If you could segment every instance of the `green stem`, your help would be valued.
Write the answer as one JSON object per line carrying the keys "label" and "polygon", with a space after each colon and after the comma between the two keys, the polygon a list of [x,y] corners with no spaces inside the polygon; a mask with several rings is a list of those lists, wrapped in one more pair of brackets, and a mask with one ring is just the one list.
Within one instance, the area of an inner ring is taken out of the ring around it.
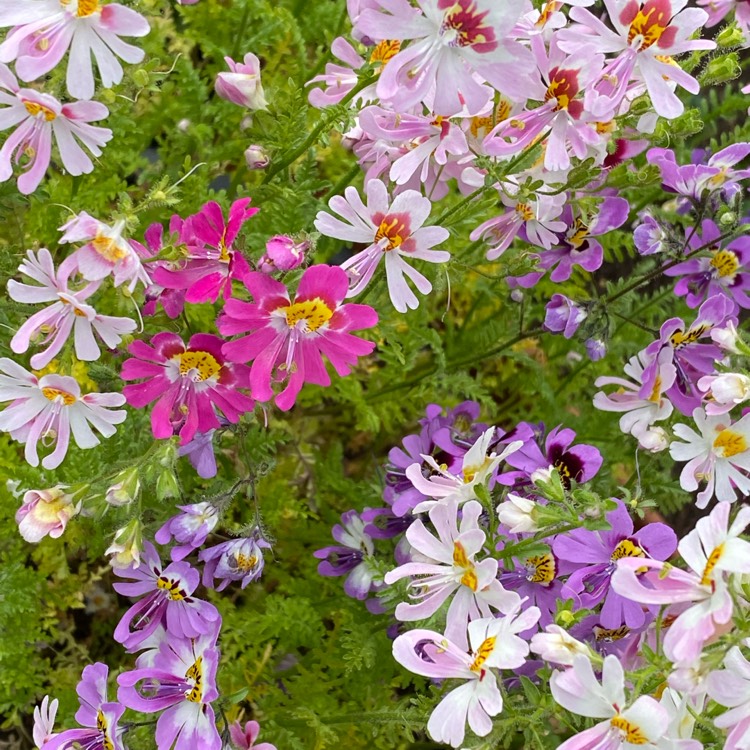
{"label": "green stem", "polygon": [[340,195],[341,193],[362,170],[358,162],[355,162],[350,170],[329,189],[324,195],[321,200],[325,200],[332,196]]}
{"label": "green stem", "polygon": [[279,161],[272,165],[265,175],[262,184],[266,184],[280,172],[290,165],[316,143],[324,131],[332,126],[340,117],[339,107],[350,103],[360,92],[374,81],[374,75],[359,80],[358,84],[343,98],[332,114],[323,117],[316,127],[312,130],[304,142],[290,152]]}
{"label": "green stem", "polygon": [[443,226],[447,219],[459,211],[465,206],[484,193],[493,189],[491,186],[482,186],[463,198],[451,207],[442,213],[432,224],[436,226]]}
{"label": "green stem", "polygon": [[245,8],[236,34],[234,43],[230,57],[233,59],[236,58],[242,46],[242,42],[249,19],[251,2],[249,0],[245,0]]}

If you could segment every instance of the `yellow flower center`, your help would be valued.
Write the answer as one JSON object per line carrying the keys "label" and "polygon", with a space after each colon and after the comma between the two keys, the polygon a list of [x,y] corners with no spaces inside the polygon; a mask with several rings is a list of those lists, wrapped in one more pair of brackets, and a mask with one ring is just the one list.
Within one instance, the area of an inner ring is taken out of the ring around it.
{"label": "yellow flower center", "polygon": [[710,262],[710,264],[716,271],[720,277],[729,277],[734,275],[740,266],[739,260],[736,254],[730,250],[724,249],[716,252]]}
{"label": "yellow flower center", "polygon": [[581,218],[576,218],[571,233],[568,238],[568,243],[573,247],[577,249],[584,243],[588,236],[589,228]]}
{"label": "yellow flower center", "polygon": [[630,628],[625,625],[623,625],[615,629],[605,629],[595,624],[593,631],[597,642],[612,642],[620,640],[625,637],[630,633]]}
{"label": "yellow flower center", "polygon": [[370,64],[379,64],[384,66],[401,50],[401,42],[398,40],[383,40],[374,47],[369,59]]}
{"label": "yellow flower center", "polygon": [[515,210],[524,221],[531,221],[534,217],[534,213],[530,205],[526,203],[520,203],[516,206]]}
{"label": "yellow flower center", "polygon": [[248,572],[256,567],[258,561],[256,555],[250,555],[250,556],[240,553],[230,559],[230,565],[236,569],[244,572]]}
{"label": "yellow flower center", "polygon": [[713,572],[723,553],[724,545],[723,543],[713,550],[707,559],[707,561],[701,577],[701,584],[708,586],[713,582]]}
{"label": "yellow flower center", "polygon": [[670,343],[674,349],[680,349],[692,343],[694,343],[705,333],[710,329],[710,326],[706,324],[701,324],[685,332],[677,331],[670,336]]}
{"label": "yellow flower center", "polygon": [[640,43],[637,51],[643,51],[658,42],[668,26],[671,19],[659,6],[659,0],[649,0],[639,11],[631,23],[628,34],[628,43],[632,44],[636,38],[640,36]]}
{"label": "yellow flower center", "polygon": [[203,685],[203,678],[202,657],[198,657],[196,661],[187,671],[185,675],[186,679],[193,681],[194,686],[185,696],[188,701],[196,703],[200,703],[202,699]]}
{"label": "yellow flower center", "polygon": [[62,509],[70,505],[70,502],[63,492],[58,490],[55,499],[50,502],[38,502],[33,513],[35,519],[44,524],[53,523],[59,520],[59,514]]}
{"label": "yellow flower center", "polygon": [[536,27],[543,28],[547,23],[551,15],[555,12],[560,9],[563,3],[553,0],[546,3],[540,14],[540,15],[535,24]]}
{"label": "yellow flower center", "polygon": [[46,121],[49,122],[55,120],[57,116],[54,111],[45,106],[35,102],[25,100],[24,105],[28,113],[33,117],[43,116]]}
{"label": "yellow flower center", "polygon": [[197,382],[203,382],[217,375],[222,370],[222,365],[208,352],[199,350],[195,351],[187,351],[176,355],[172,358],[179,362],[179,372],[181,377],[186,377],[193,374],[193,379]]}
{"label": "yellow flower center", "polygon": [[180,582],[177,580],[171,580],[161,575],[157,580],[157,588],[165,592],[170,600],[175,601],[180,601],[185,599],[188,595],[184,590],[180,588]]}
{"label": "yellow flower center", "polygon": [[384,247],[384,251],[388,252],[401,246],[406,238],[408,240],[408,231],[403,221],[396,217],[386,216],[381,222],[376,232],[375,239],[375,243],[379,243],[384,239],[388,239],[388,244]]}
{"label": "yellow flower center", "polygon": [[470,667],[471,671],[477,672],[481,672],[484,664],[493,652],[496,641],[496,637],[490,637],[485,639],[476,651],[474,660]]}
{"label": "yellow flower center", "polygon": [[464,547],[460,541],[454,541],[453,561],[455,566],[464,571],[461,579],[461,583],[469,588],[473,591],[477,591],[478,581],[473,563],[469,560]]}
{"label": "yellow flower center", "polygon": [[41,389],[43,394],[49,401],[60,403],[61,402],[66,406],[70,406],[76,402],[76,397],[69,393],[52,387],[45,387]]}
{"label": "yellow flower center", "polygon": [[118,239],[110,237],[100,233],[90,243],[99,254],[111,263],[116,263],[124,258],[128,256],[128,251]]}
{"label": "yellow flower center", "polygon": [[317,297],[312,299],[293,303],[289,306],[281,307],[280,310],[285,314],[288,327],[293,329],[301,321],[305,321],[307,331],[312,332],[316,331],[323,326],[332,318],[334,312],[321,298]]}
{"label": "yellow flower center", "polygon": [[527,559],[525,564],[528,571],[527,580],[532,583],[545,584],[549,584],[554,581],[556,573],[556,562],[554,556],[550,553],[531,557]]}
{"label": "yellow flower center", "polygon": [[107,720],[100,708],[97,712],[97,730],[105,735],[101,744],[102,750],[114,750],[114,745],[110,737],[109,737]]}
{"label": "yellow flower center", "polygon": [[654,386],[648,400],[655,403],[659,403],[661,399],[662,380],[661,376],[657,375],[654,382]]}
{"label": "yellow flower center", "polygon": [[748,450],[748,444],[745,436],[728,428],[722,430],[714,440],[713,447],[718,457],[723,458],[730,458]]}
{"label": "yellow flower center", "polygon": [[643,733],[639,727],[618,714],[610,720],[611,726],[619,731],[623,739],[627,742],[636,745],[642,745],[649,744],[649,739]]}
{"label": "yellow flower center", "polygon": [[611,555],[610,561],[615,562],[620,559],[627,558],[645,557],[645,551],[628,539],[624,539],[616,546]]}

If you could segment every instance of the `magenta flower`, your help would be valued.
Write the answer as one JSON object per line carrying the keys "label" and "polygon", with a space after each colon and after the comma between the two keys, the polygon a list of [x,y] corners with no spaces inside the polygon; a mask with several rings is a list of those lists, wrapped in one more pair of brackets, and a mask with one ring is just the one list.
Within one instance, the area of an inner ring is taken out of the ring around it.
{"label": "magenta flower", "polygon": [[56,272],[49,250],[41,248],[36,256],[32,250],[27,251],[27,257],[19,267],[19,271],[41,285],[23,284],[11,279],[7,285],[9,297],[18,302],[29,303],[52,302],[50,306],[32,315],[20,328],[9,343],[14,353],[23,353],[27,351],[32,341],[36,342],[41,334],[47,334],[41,345],[48,344],[46,349],[33,355],[30,360],[32,368],[41,369],[47,366],[60,352],[72,333],[74,337],[76,357],[84,361],[96,361],[101,355],[94,333],[98,335],[109,349],[115,349],[121,342],[121,336],[136,330],[136,322],[126,317],[116,317],[99,314],[94,308],[85,302],[99,287],[101,282],[90,282],[77,291],[69,287],[69,277],[78,269],[75,256],[68,257]]}
{"label": "magenta flower", "polygon": [[167,545],[173,539],[180,544],[171,548],[170,554],[173,561],[181,561],[194,550],[202,546],[218,522],[219,516],[217,508],[209,502],[201,502],[196,504],[177,506],[181,513],[170,518],[155,534],[155,541],[162,545]]}
{"label": "magenta flower", "polygon": [[481,83],[482,79],[510,98],[520,100],[525,98],[529,81],[528,71],[533,65],[533,58],[527,49],[513,39],[514,27],[525,8],[523,0],[505,0],[501,4],[488,0],[419,0],[419,8],[415,8],[406,0],[381,0],[379,10],[367,8],[357,17],[356,32],[378,40],[415,40],[392,58],[381,72],[377,87],[378,97],[399,111],[405,112],[421,102],[438,115],[450,116],[465,110],[471,115],[477,115],[492,97],[492,90]]}
{"label": "magenta flower", "polygon": [[380,262],[384,258],[390,298],[397,311],[404,313],[408,309],[417,309],[419,301],[403,277],[408,277],[422,294],[427,294],[433,289],[429,280],[407,263],[406,259],[419,259],[434,263],[445,263],[451,258],[449,252],[432,250],[434,246],[444,242],[449,236],[448,230],[434,226],[423,227],[432,209],[431,201],[414,190],[406,190],[395,197],[391,203],[385,183],[372,179],[366,184],[367,206],[363,203],[356,189],[350,186],[345,190],[345,198],[334,196],[329,203],[330,208],[347,221],[342,221],[321,210],[316,217],[315,226],[323,235],[367,245],[365,249],[344,262],[341,266],[348,273],[351,287],[346,296],[354,296],[365,290]]}
{"label": "magenta flower", "polygon": [[560,47],[571,54],[582,52],[611,54],[616,52],[617,57],[606,65],[593,89],[600,96],[611,100],[612,108],[617,108],[623,100],[633,79],[644,83],[657,114],[671,120],[683,113],[685,107],[673,90],[672,81],[694,95],[700,91],[698,81],[678,66],[671,63],[671,58],[687,51],[715,49],[716,44],[711,41],[691,38],[709,17],[705,12],[696,8],[685,8],[688,0],[648,0],[642,3],[635,0],[605,0],[609,18],[615,30],[610,29],[587,9],[575,6],[570,12],[570,18],[578,23],[558,32]]}
{"label": "magenta flower", "polygon": [[52,538],[59,538],[63,533],[69,520],[81,510],[81,502],[75,503],[74,495],[69,494],[64,491],[65,487],[60,485],[46,490],[32,490],[25,493],[23,498],[22,505],[16,513],[15,519],[18,524],[21,536],[28,542],[35,543],[48,535]]}
{"label": "magenta flower", "polygon": [[45,750],[75,750],[80,747],[89,750],[124,750],[121,738],[124,729],[117,726],[125,708],[121,703],[107,701],[107,690],[108,668],[103,662],[84,667],[81,680],[76,689],[79,699],[80,706],[75,716],[76,720],[83,728],[66,730],[50,738],[43,746]]}
{"label": "magenta flower", "polygon": [[259,267],[263,265],[264,261],[271,266],[271,270],[277,269],[283,271],[294,270],[304,262],[306,254],[310,248],[310,243],[307,241],[295,242],[293,238],[286,235],[275,235],[266,242],[266,253],[259,263]]}
{"label": "magenta flower", "polygon": [[[185,289],[166,289],[153,281],[145,290],[145,302],[142,309],[144,315],[150,316],[156,313],[159,303],[169,318],[175,319],[183,312],[185,301]],[[157,223],[150,226],[144,234],[145,246],[137,242],[132,242],[141,256],[146,259],[153,255],[157,255],[162,251],[164,244],[164,227]],[[170,220],[169,231],[171,236],[180,236],[183,224],[183,220],[177,215],[173,215]],[[169,270],[175,270],[176,264],[167,260],[148,261],[152,271],[158,268],[163,268]]]}
{"label": "magenta flower", "polygon": [[[199,559],[205,563],[202,579],[203,585],[207,588],[213,588],[218,591],[223,591],[232,581],[241,581],[242,590],[250,583],[260,578],[264,567],[263,548],[269,549],[271,545],[256,533],[250,536],[234,539],[203,550],[199,554]],[[221,579],[217,587],[215,579]]]}
{"label": "magenta flower", "polygon": [[9,401],[13,402],[0,413],[0,430],[9,432],[12,438],[25,444],[25,459],[32,466],[39,466],[38,443],[41,439],[44,446],[55,445],[53,452],[42,459],[42,466],[47,469],[55,469],[63,462],[69,446],[71,430],[77,446],[83,449],[96,447],[100,442],[92,430],[91,425],[105,437],[111,437],[116,431],[115,425],[122,423],[126,417],[125,410],[109,411],[111,407],[122,406],[126,399],[119,393],[92,393],[81,395],[79,383],[72,377],[50,374],[39,378],[8,358],[0,358],[0,402]]}
{"label": "magenta flower", "polygon": [[139,659],[136,663],[137,668],[118,677],[118,699],[129,708],[144,713],[161,712],[156,725],[155,741],[159,750],[222,750],[222,741],[215,724],[215,716],[211,704],[218,696],[216,685],[216,673],[219,657],[216,641],[218,628],[212,632],[190,639],[175,638],[172,633],[161,641],[157,652],[146,662]]}
{"label": "magenta flower", "polygon": [[701,232],[692,234],[690,245],[692,250],[711,244],[710,249],[698,257],[693,258],[666,269],[663,273],[667,276],[681,277],[675,287],[675,295],[685,296],[688,306],[692,308],[698,307],[708,297],[719,294],[729,297],[739,308],[750,308],[750,238],[741,236],[725,245],[717,241],[722,233],[713,221],[706,219],[703,223]]}
{"label": "magenta flower", "polygon": [[146,595],[130,608],[124,615],[114,631],[114,639],[130,650],[136,650],[162,623],[174,638],[196,638],[202,635],[218,632],[220,616],[213,604],[191,596],[199,583],[199,573],[186,562],[173,562],[164,569],[154,545],[146,540],[139,565],[133,564],[127,567],[114,569],[119,577],[131,579],[130,583],[114,582],[113,587],[120,594],[132,597]]}
{"label": "magenta flower", "polygon": [[128,288],[132,292],[139,281],[147,287],[151,284],[151,280],[143,268],[140,257],[136,249],[122,234],[126,224],[122,220],[111,226],[95,219],[85,212],[80,212],[59,229],[64,233],[59,243],[85,243],[70,257],[75,257],[78,269],[85,280],[100,281],[112,274],[115,287],[129,281]]}
{"label": "magenta flower", "polygon": [[220,97],[237,105],[253,110],[267,110],[267,105],[261,81],[260,61],[254,53],[247,53],[242,63],[238,63],[228,56],[224,58],[231,72],[220,72],[217,76],[215,84],[216,92]]}
{"label": "magenta flower", "polygon": [[14,27],[0,46],[0,61],[8,63],[15,60],[19,77],[25,81],[33,81],[48,73],[57,66],[70,48],[71,52],[67,69],[67,86],[69,94],[78,99],[92,99],[95,89],[92,61],[92,54],[95,59],[105,88],[110,88],[122,80],[123,70],[117,58],[133,63],[142,62],[144,55],[143,50],[121,41],[120,36],[142,37],[149,33],[150,28],[146,19],[135,11],[117,3],[103,3],[99,0],[25,0],[21,6],[16,0],[0,0],[0,27]]}
{"label": "magenta flower", "polygon": [[254,744],[257,738],[260,732],[260,725],[255,721],[246,722],[244,730],[239,721],[234,721],[229,728],[231,741],[238,750],[277,750],[275,746],[269,743]]}
{"label": "magenta flower", "polygon": [[610,582],[618,561],[626,557],[666,560],[673,554],[677,546],[677,536],[666,524],[650,523],[635,532],[632,520],[623,503],[618,500],[617,508],[607,514],[607,520],[612,527],[610,531],[595,532],[580,528],[556,537],[552,549],[558,558],[582,566],[569,577],[565,588],[572,593],[563,596],[577,595],[583,607],[591,609],[603,601],[600,620],[603,628],[617,628],[624,624],[631,628],[641,627],[645,620],[645,614],[640,603],[628,600],[610,588]]}
{"label": "magenta flower", "polygon": [[[63,166],[72,176],[92,172],[94,167],[92,161],[79,144],[79,140],[93,156],[101,156],[103,147],[112,139],[112,130],[91,125],[88,123],[104,119],[110,114],[107,107],[97,102],[85,101],[63,104],[51,95],[25,88],[21,89],[13,73],[4,65],[0,63],[0,104],[8,105],[0,109],[0,129],[17,126],[16,130],[5,142],[0,150],[0,183],[10,179],[13,173],[13,162],[17,165],[25,155],[29,159],[18,179],[18,189],[25,194],[33,193],[41,182],[50,163],[53,135],[57,144]],[[2,0],[0,0],[0,20],[2,17]]]}
{"label": "magenta flower", "polygon": [[216,324],[223,335],[250,333],[224,345],[223,352],[227,359],[234,362],[252,362],[250,377],[253,398],[268,402],[274,395],[271,382],[287,380],[284,390],[275,397],[276,405],[283,411],[291,409],[304,382],[325,386],[331,382],[322,358],[324,353],[341,377],[348,375],[359,357],[372,353],[375,344],[352,335],[353,331],[374,327],[378,319],[376,312],[368,305],[342,304],[348,289],[347,274],[339,267],[317,265],[306,269],[301,277],[293,303],[285,285],[258,272],[249,272],[244,281],[256,302],[250,303],[232,299],[228,300]]}
{"label": "magenta flower", "polygon": [[204,205],[200,212],[185,219],[181,229],[180,242],[185,245],[186,260],[173,269],[162,267],[155,270],[154,281],[166,289],[186,290],[185,299],[189,303],[215,302],[222,294],[225,300],[231,295],[233,279],[242,281],[249,270],[247,262],[241,253],[232,246],[244,223],[258,212],[259,208],[248,208],[251,198],[244,198],[233,202],[226,221],[219,203],[212,201]]}
{"label": "magenta flower", "polygon": [[178,334],[163,332],[152,337],[150,345],[142,341],[134,341],[127,349],[135,357],[124,361],[121,373],[123,380],[145,379],[141,383],[125,386],[122,393],[133,408],[142,408],[156,400],[151,416],[152,430],[156,439],[166,439],[178,432],[182,446],[188,444],[198,432],[205,433],[221,426],[216,411],[221,412],[231,423],[237,423],[241,415],[254,409],[254,401],[238,389],[250,388],[250,369],[244,365],[228,363],[222,353],[222,338],[209,334],[194,334],[186,346]]}

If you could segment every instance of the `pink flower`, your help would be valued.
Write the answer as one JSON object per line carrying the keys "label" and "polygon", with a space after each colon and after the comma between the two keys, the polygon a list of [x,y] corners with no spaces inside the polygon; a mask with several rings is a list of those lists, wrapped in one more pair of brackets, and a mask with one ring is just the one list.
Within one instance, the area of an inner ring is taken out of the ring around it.
{"label": "pink flower", "polygon": [[724,660],[726,669],[714,671],[707,678],[708,695],[719,704],[730,709],[714,719],[715,726],[724,729],[730,729],[725,746],[726,750],[742,750],[750,745],[750,664],[738,646],[732,646]]}
{"label": "pink flower", "polygon": [[305,259],[305,255],[310,248],[310,243],[306,241],[296,243],[293,238],[285,235],[275,235],[268,240],[266,244],[266,251],[265,260],[274,268],[284,271],[293,270],[301,265]]}
{"label": "pink flower", "polygon": [[[153,281],[145,290],[145,302],[142,309],[144,315],[150,316],[156,313],[157,305],[160,304],[169,318],[174,319],[178,317],[184,309],[185,299],[185,291],[181,289],[166,289]],[[148,258],[161,252],[164,245],[164,227],[160,224],[151,224],[144,234],[145,246],[137,242],[132,242],[141,257]],[[173,215],[170,220],[169,227],[170,235],[179,237],[184,221],[177,215]],[[158,268],[164,268],[168,270],[173,270],[177,267],[173,262],[166,260],[148,261],[152,271]]]}
{"label": "pink flower", "polygon": [[260,726],[258,722],[254,721],[248,721],[243,729],[239,721],[234,721],[229,728],[231,741],[238,750],[276,750],[275,746],[269,743],[254,744],[260,732]]}
{"label": "pink flower", "polygon": [[351,287],[346,297],[354,296],[365,290],[381,260],[385,257],[385,267],[391,301],[399,313],[418,308],[419,301],[403,277],[408,277],[422,294],[427,294],[433,289],[429,280],[407,263],[405,259],[419,259],[434,263],[448,262],[450,255],[447,251],[437,251],[430,249],[449,238],[449,231],[441,227],[423,226],[431,211],[432,203],[415,190],[406,190],[390,201],[385,183],[372,179],[366,186],[367,202],[365,206],[355,188],[350,186],[345,190],[345,198],[334,196],[329,203],[330,208],[346,221],[338,219],[321,210],[316,217],[315,226],[322,234],[351,242],[366,244],[367,248],[345,261],[340,267],[349,273]]}
{"label": "pink flower", "polygon": [[34,707],[34,714],[33,739],[37,748],[42,748],[44,744],[57,735],[53,731],[54,723],[59,703],[57,699],[50,700],[48,695],[45,695],[40,706]]}
{"label": "pink flower", "polygon": [[601,683],[597,681],[589,657],[582,655],[573,656],[573,666],[561,672],[554,672],[550,680],[550,688],[555,701],[569,711],[582,716],[604,720],[595,726],[576,735],[560,745],[560,750],[618,750],[638,746],[648,750],[655,750],[661,738],[666,735],[669,723],[669,716],[666,709],[650,696],[640,696],[628,707],[626,703],[623,668],[616,656],[608,655],[604,660]]}
{"label": "pink flower", "polygon": [[430,521],[438,534],[438,538],[428,531],[421,519],[417,519],[406,531],[406,537],[412,548],[411,561],[387,573],[384,578],[386,584],[391,585],[407,576],[412,578],[409,587],[412,603],[398,603],[394,616],[401,621],[425,620],[432,615],[450,598],[451,602],[447,612],[446,637],[460,646],[467,647],[466,632],[469,621],[494,616],[491,608],[506,613],[520,608],[521,598],[514,592],[506,591],[497,579],[498,561],[490,557],[477,562],[475,558],[485,547],[486,535],[477,523],[483,509],[479,502],[471,501],[463,505],[460,528],[458,522],[458,501],[451,500],[434,506],[429,511]]}
{"label": "pink flower", "polygon": [[98,335],[110,350],[120,345],[122,335],[136,330],[136,323],[128,318],[102,315],[85,302],[101,285],[98,281],[90,282],[77,291],[71,289],[68,284],[69,276],[77,270],[76,258],[72,256],[65,260],[56,273],[49,250],[41,248],[36,256],[31,250],[27,251],[27,258],[19,267],[20,272],[38,282],[42,286],[23,284],[11,279],[8,283],[8,294],[14,301],[28,303],[53,302],[50,306],[32,315],[20,328],[11,340],[10,347],[16,353],[23,353],[27,351],[32,340],[36,341],[40,334],[47,334],[42,344],[48,344],[47,348],[31,357],[31,367],[42,370],[59,353],[73,332],[74,336],[76,357],[84,361],[96,361],[101,353],[93,333]]}
{"label": "pink flower", "polygon": [[340,376],[348,375],[360,356],[370,354],[375,347],[374,343],[354,337],[351,333],[377,325],[377,313],[368,305],[342,304],[348,287],[346,274],[340,267],[317,265],[306,269],[301,277],[293,303],[285,285],[258,272],[249,272],[244,281],[256,302],[252,303],[229,299],[216,324],[223,335],[250,333],[224,345],[223,352],[228,360],[236,362],[252,362],[250,377],[253,398],[268,402],[274,395],[271,382],[287,380],[286,387],[275,398],[276,405],[283,411],[291,409],[304,382],[325,386],[331,382],[322,358],[324,353]]}
{"label": "pink flower", "polygon": [[[13,73],[4,65],[0,63],[0,103],[6,105],[0,111],[0,129],[17,126],[16,130],[5,142],[0,150],[0,183],[10,179],[13,173],[13,163],[18,164],[23,156],[29,159],[18,179],[18,189],[25,194],[33,193],[41,182],[50,163],[53,135],[57,144],[63,166],[72,176],[93,172],[94,164],[79,144],[83,144],[91,154],[98,157],[102,154],[102,149],[112,138],[112,130],[91,125],[90,122],[105,119],[109,114],[107,107],[100,103],[85,101],[63,104],[52,96],[30,89],[20,89]],[[0,3],[0,18],[3,9]]]}
{"label": "pink flower", "polygon": [[690,568],[686,572],[667,563],[645,558],[624,558],[619,560],[611,581],[612,588],[619,594],[641,604],[670,604],[691,603],[670,626],[664,639],[664,652],[671,661],[681,664],[688,664],[697,660],[705,643],[723,626],[730,622],[733,614],[733,604],[726,573],[745,574],[750,573],[750,543],[738,538],[750,522],[750,508],[743,506],[729,526],[730,503],[719,503],[709,515],[698,520],[695,529],[679,542],[678,551]]}
{"label": "pink flower", "polygon": [[429,630],[415,629],[397,637],[393,644],[393,654],[396,661],[413,673],[437,679],[456,678],[466,680],[464,684],[448,692],[431,714],[426,728],[433,740],[459,747],[463,742],[467,721],[474,734],[485,737],[492,729],[491,718],[502,712],[503,702],[493,669],[517,669],[523,665],[529,652],[529,644],[517,635],[534,626],[541,614],[538,608],[530,607],[519,615],[475,620],[468,625],[469,653],[439,633]]}
{"label": "pink flower", "polygon": [[241,253],[233,245],[243,224],[258,212],[259,208],[248,208],[251,198],[244,198],[234,202],[230,208],[227,222],[218,203],[212,201],[204,205],[200,212],[185,219],[180,232],[180,242],[185,245],[186,260],[172,269],[162,267],[155,270],[153,280],[164,288],[186,290],[185,300],[190,303],[215,302],[222,293],[225,300],[231,295],[233,278],[241,281],[250,270],[247,262]]}
{"label": "pink flower", "polygon": [[119,36],[142,37],[149,33],[150,28],[146,19],[135,11],[117,3],[102,4],[101,0],[26,0],[19,4],[18,0],[0,0],[0,27],[14,27],[0,46],[0,61],[8,63],[15,60],[19,77],[25,81],[36,80],[56,67],[70,48],[71,52],[67,69],[67,86],[69,94],[78,99],[89,99],[94,95],[95,87],[91,59],[93,54],[105,88],[109,88],[123,80],[123,69],[116,57],[131,63],[140,63],[144,56],[143,51],[122,41]]}
{"label": "pink flower", "polygon": [[61,464],[68,450],[71,430],[77,446],[83,449],[94,447],[100,443],[90,426],[94,426],[104,437],[111,437],[116,431],[114,425],[122,423],[126,417],[126,411],[109,411],[109,408],[124,405],[125,397],[117,393],[93,393],[81,395],[79,383],[72,377],[50,374],[39,378],[8,358],[0,358],[0,400],[13,402],[0,413],[0,430],[9,432],[12,438],[25,444],[25,458],[29,464],[36,467],[40,464],[36,446],[41,438],[45,447],[55,445],[54,451],[42,460],[42,466],[47,469],[55,469]]}
{"label": "pink flower", "polygon": [[151,416],[152,430],[156,439],[166,439],[178,432],[182,445],[187,444],[199,432],[203,433],[221,426],[216,411],[221,412],[231,423],[237,423],[241,415],[254,409],[254,402],[238,389],[250,388],[250,370],[244,365],[227,363],[222,351],[222,338],[209,334],[194,334],[186,347],[179,335],[164,331],[152,337],[150,345],[142,341],[134,341],[127,350],[135,357],[124,361],[121,376],[125,380],[146,379],[142,383],[124,386],[123,394],[133,408],[142,408],[156,400]]}
{"label": "pink flower", "polygon": [[151,280],[143,268],[140,257],[133,245],[122,236],[125,225],[124,221],[118,221],[113,227],[95,219],[85,212],[81,212],[59,229],[64,233],[59,243],[85,243],[74,254],[78,269],[85,280],[99,281],[112,274],[115,287],[129,281],[128,287],[132,292],[138,281],[149,287]]}
{"label": "pink flower", "polygon": [[237,63],[229,57],[224,58],[231,72],[222,72],[217,75],[215,86],[217,94],[222,98],[235,104],[253,110],[267,110],[267,105],[261,81],[260,61],[254,53],[246,53],[243,63]]}
{"label": "pink flower", "polygon": [[80,512],[81,503],[74,504],[74,495],[67,494],[63,485],[44,490],[32,490],[25,493],[23,499],[23,503],[16,513],[15,519],[18,524],[21,536],[28,542],[36,543],[48,535],[52,538],[59,538],[63,533],[69,520]]}
{"label": "pink flower", "polygon": [[403,49],[384,67],[377,85],[378,97],[402,113],[421,102],[438,115],[451,116],[466,109],[470,115],[477,115],[491,98],[492,90],[479,81],[484,80],[503,94],[519,100],[525,98],[525,87],[529,80],[527,72],[534,64],[529,51],[512,39],[515,25],[524,10],[524,0],[505,0],[501,3],[490,0],[420,0],[418,10],[406,0],[378,0],[385,13],[371,9],[364,9],[356,21],[356,31],[375,39],[415,40]]}

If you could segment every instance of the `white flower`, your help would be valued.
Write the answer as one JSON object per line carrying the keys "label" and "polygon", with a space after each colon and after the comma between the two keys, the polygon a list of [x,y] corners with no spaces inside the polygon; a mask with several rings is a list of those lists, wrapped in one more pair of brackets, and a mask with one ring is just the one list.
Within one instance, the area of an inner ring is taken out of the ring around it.
{"label": "white flower", "polygon": [[536,507],[536,503],[530,499],[521,497],[510,492],[506,497],[506,500],[498,505],[496,510],[500,522],[509,527],[510,533],[517,533],[534,532],[539,529],[534,518],[534,511]]}
{"label": "white flower", "polygon": [[576,655],[590,656],[592,652],[588,645],[574,638],[563,628],[555,624],[550,624],[546,628],[544,633],[538,633],[533,636],[530,643],[531,650],[541,656],[544,660],[558,665],[569,666],[573,664],[573,660]]}
{"label": "white flower", "polygon": [[709,401],[706,405],[706,413],[710,415],[722,414],[728,412],[736,405],[750,399],[750,377],[740,373],[724,373],[719,375],[702,377],[698,382],[698,387],[712,397],[713,401]]}

